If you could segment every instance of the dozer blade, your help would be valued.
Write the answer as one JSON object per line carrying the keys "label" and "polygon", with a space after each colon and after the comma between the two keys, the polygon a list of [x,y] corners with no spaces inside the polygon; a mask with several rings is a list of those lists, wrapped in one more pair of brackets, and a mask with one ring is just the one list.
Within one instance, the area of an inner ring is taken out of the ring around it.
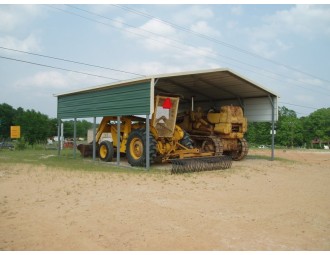
{"label": "dozer blade", "polygon": [[88,157],[93,155],[93,145],[91,144],[79,144],[77,147],[77,148],[80,152],[83,157]]}
{"label": "dozer blade", "polygon": [[231,157],[222,155],[223,156],[203,157],[196,158],[176,159],[171,159],[170,161],[172,165],[172,169],[171,172],[172,174],[183,173],[195,172],[213,170],[220,170],[227,169],[231,167],[232,161]]}

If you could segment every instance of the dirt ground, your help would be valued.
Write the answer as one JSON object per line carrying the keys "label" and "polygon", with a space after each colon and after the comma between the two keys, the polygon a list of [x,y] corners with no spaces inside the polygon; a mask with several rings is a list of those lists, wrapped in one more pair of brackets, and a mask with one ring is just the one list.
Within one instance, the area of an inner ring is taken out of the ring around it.
{"label": "dirt ground", "polygon": [[[213,171],[179,175],[172,175],[161,173],[143,173],[135,174],[127,173],[72,171],[25,164],[0,164],[0,250],[158,250],[323,250],[330,250],[330,152],[286,151],[278,150],[275,155],[287,160],[270,161],[266,159],[255,158],[233,163],[232,169],[224,171]],[[249,151],[254,155],[271,154],[268,150]]]}

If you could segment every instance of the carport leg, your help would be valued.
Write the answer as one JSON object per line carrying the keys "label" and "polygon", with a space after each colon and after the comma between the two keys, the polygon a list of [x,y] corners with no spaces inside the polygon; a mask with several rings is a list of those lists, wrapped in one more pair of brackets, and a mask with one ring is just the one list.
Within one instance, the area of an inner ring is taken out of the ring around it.
{"label": "carport leg", "polygon": [[96,139],[95,141],[96,137],[96,117],[93,117],[93,161],[97,160],[96,159]]}
{"label": "carport leg", "polygon": [[58,139],[58,156],[60,156],[61,147],[60,143],[60,139],[61,125],[61,119],[58,119],[58,130],[56,131],[58,131],[57,135]]}
{"label": "carport leg", "polygon": [[270,95],[269,97],[272,107],[272,137],[271,154],[271,161],[275,160],[274,159],[274,150],[275,138],[274,140],[275,135],[274,128],[275,130],[275,125],[274,121],[275,119],[274,115],[275,113],[274,106],[275,108],[273,99]]}
{"label": "carport leg", "polygon": [[120,120],[121,116],[117,116],[117,164],[119,167],[120,163],[120,149],[121,145],[120,136]]}
{"label": "carport leg", "polygon": [[146,169],[149,170],[150,168],[150,143],[149,139],[150,133],[149,135],[150,130],[149,121],[150,123],[149,118],[149,114],[147,114],[146,117]]}
{"label": "carport leg", "polygon": [[274,126],[275,128],[274,121],[274,107],[272,107],[272,149],[271,160],[274,160],[274,144],[275,142],[274,139],[275,141],[274,136],[275,138],[274,131]]}
{"label": "carport leg", "polygon": [[77,119],[75,117],[74,120],[74,132],[73,137],[74,135],[73,139],[74,137],[73,146],[73,153],[75,160],[76,158],[76,123]]}

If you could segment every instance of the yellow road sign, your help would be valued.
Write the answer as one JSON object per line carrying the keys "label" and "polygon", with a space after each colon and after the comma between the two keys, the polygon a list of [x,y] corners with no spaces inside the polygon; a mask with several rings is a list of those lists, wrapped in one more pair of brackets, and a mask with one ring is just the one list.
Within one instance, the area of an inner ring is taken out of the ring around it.
{"label": "yellow road sign", "polygon": [[11,126],[10,131],[10,135],[12,139],[19,138],[20,138],[20,126]]}

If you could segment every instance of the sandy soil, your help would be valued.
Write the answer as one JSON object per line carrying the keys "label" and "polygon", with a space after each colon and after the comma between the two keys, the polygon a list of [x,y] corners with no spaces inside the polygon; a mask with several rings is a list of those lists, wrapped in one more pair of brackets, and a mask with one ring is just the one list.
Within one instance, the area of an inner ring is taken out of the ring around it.
{"label": "sandy soil", "polygon": [[[263,159],[248,159],[241,162],[234,162],[232,169],[225,171],[214,171],[191,174],[177,175],[141,173],[137,174],[121,173],[69,171],[65,170],[25,164],[0,164],[0,250],[330,250],[330,153],[287,151],[277,151],[276,156],[290,160],[271,161]],[[265,154],[269,155],[269,151],[250,151],[250,154]]]}

